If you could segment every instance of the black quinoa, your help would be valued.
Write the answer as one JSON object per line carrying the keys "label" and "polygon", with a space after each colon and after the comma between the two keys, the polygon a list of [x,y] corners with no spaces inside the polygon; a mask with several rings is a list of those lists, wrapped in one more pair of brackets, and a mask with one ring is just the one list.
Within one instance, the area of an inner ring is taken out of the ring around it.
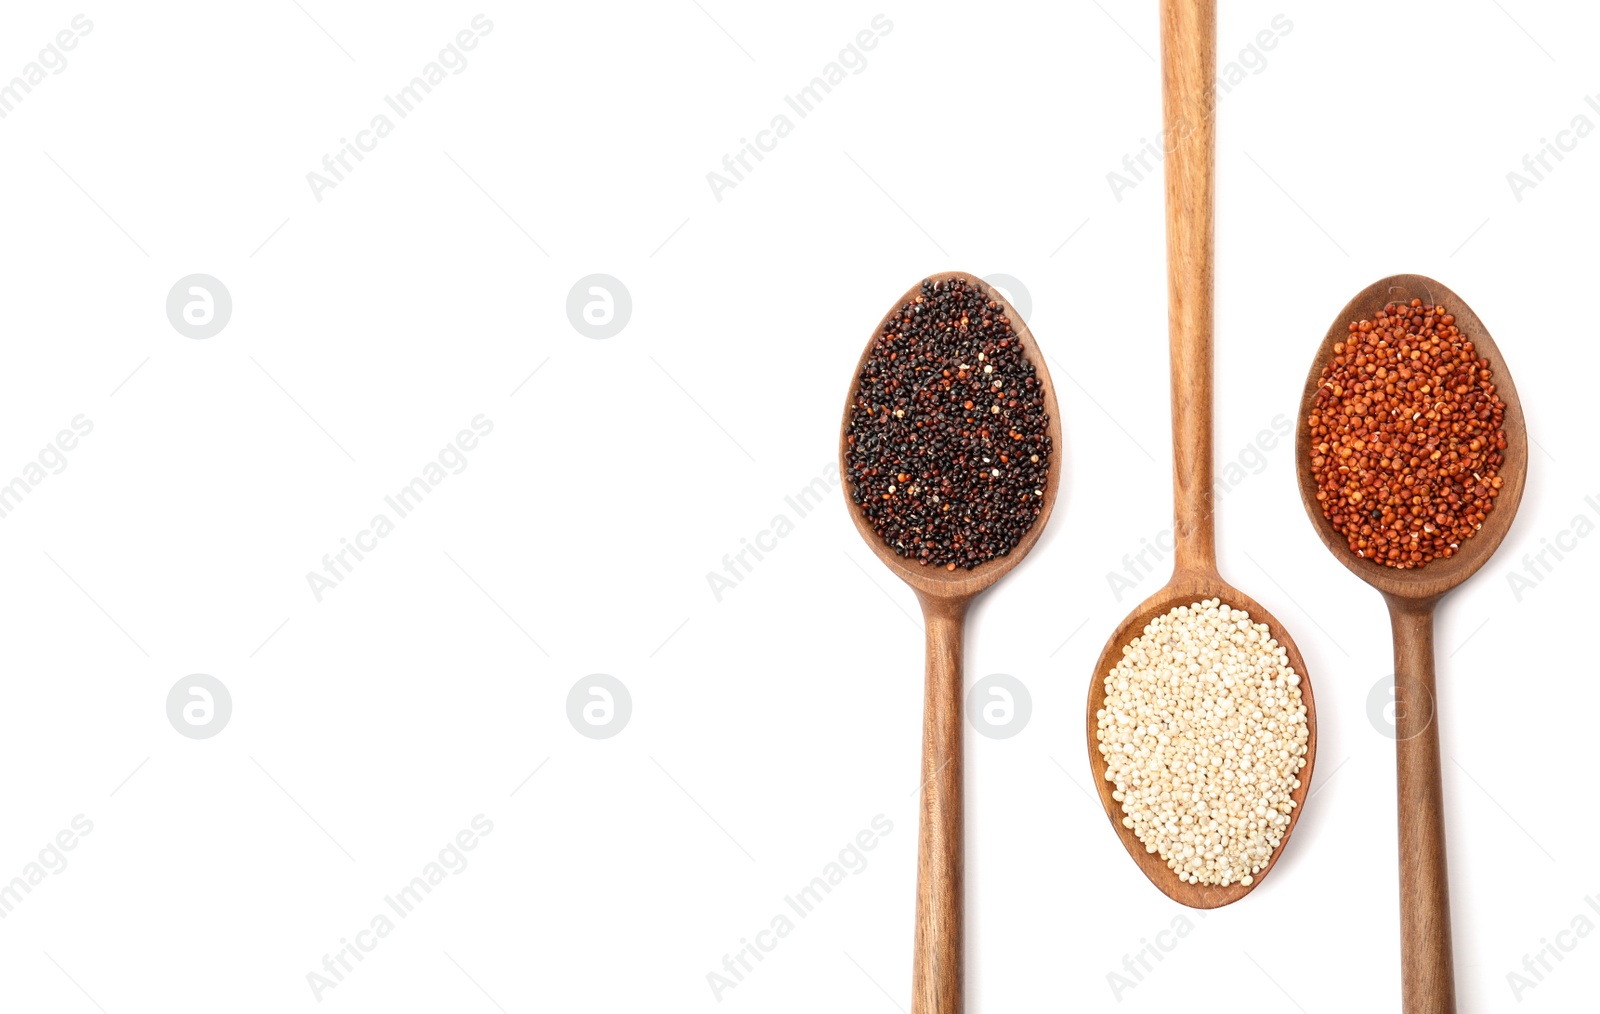
{"label": "black quinoa", "polygon": [[848,428],[846,462],[852,498],[886,544],[898,554],[928,565],[969,568],[1010,552],[1033,525],[1043,507],[1051,445],[1041,385],[1001,302],[965,279],[923,282],[918,296],[889,318],[861,369]]}

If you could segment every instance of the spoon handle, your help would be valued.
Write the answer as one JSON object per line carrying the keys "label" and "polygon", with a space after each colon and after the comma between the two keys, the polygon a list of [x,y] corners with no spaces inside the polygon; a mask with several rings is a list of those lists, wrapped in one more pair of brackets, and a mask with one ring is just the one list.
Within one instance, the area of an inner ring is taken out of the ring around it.
{"label": "spoon handle", "polygon": [[963,851],[964,845],[962,735],[963,638],[966,601],[922,600],[926,638],[926,676],[913,981],[912,1014],[961,1014],[964,1003],[963,970]]}
{"label": "spoon handle", "polygon": [[1213,273],[1215,162],[1216,0],[1161,0],[1161,13],[1166,217],[1176,549],[1176,570],[1215,573],[1213,482]]}
{"label": "spoon handle", "polygon": [[1400,875],[1403,1010],[1409,1014],[1455,1014],[1455,998],[1433,640],[1434,604],[1390,599],[1395,665],[1395,718]]}

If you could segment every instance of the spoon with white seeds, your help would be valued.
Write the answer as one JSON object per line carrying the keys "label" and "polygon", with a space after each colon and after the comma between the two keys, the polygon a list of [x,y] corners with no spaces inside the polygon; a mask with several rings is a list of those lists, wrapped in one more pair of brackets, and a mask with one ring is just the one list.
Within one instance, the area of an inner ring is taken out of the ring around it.
{"label": "spoon with white seeds", "polygon": [[1213,278],[1216,0],[1161,0],[1164,123],[1173,148],[1165,160],[1175,524],[1175,570],[1167,585],[1137,607],[1110,638],[1094,669],[1087,709],[1087,745],[1096,785],[1112,827],[1135,862],[1156,887],[1183,905],[1209,910],[1239,900],[1260,884],[1281,855],[1304,806],[1315,756],[1317,716],[1303,658],[1283,628],[1259,603],[1223,581],[1216,564],[1213,490]]}

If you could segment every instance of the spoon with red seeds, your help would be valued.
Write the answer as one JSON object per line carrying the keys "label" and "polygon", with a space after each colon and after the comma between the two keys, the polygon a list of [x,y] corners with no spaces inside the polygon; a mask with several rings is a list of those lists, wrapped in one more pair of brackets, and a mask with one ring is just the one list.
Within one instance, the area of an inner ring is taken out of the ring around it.
{"label": "spoon with red seeds", "polygon": [[[1510,528],[1522,496],[1528,465],[1528,438],[1519,399],[1504,358],[1486,328],[1464,300],[1438,281],[1418,275],[1398,275],[1378,280],[1356,295],[1332,323],[1310,366],[1301,402],[1296,451],[1301,497],[1314,529],[1336,558],[1385,597],[1393,631],[1403,1009],[1418,1014],[1453,1014],[1455,1001],[1433,635],[1435,609],[1440,598],[1486,565]],[[1361,412],[1361,429],[1344,423],[1346,407]],[[1456,537],[1437,543],[1427,528],[1436,525]],[[1445,390],[1424,392],[1443,377]]]}

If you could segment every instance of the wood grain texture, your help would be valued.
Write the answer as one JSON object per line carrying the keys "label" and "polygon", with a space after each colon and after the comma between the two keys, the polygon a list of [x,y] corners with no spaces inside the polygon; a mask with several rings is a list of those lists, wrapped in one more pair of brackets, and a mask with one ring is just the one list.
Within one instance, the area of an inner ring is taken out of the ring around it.
{"label": "wood grain texture", "polygon": [[962,690],[963,680],[963,628],[968,599],[919,598],[922,602],[926,634],[926,673],[919,836],[912,1009],[919,1012],[960,1012],[964,995],[964,862]]}
{"label": "wood grain texture", "polygon": [[1410,1014],[1452,1014],[1455,1010],[1453,963],[1442,779],[1434,663],[1432,602],[1394,598],[1389,601],[1394,642],[1398,836],[1400,870],[1403,1009]]}
{"label": "wood grain texture", "polygon": [[1175,565],[1178,570],[1215,570],[1214,532],[1213,391],[1215,112],[1216,0],[1163,0],[1160,7],[1165,158],[1166,233],[1175,503]]}
{"label": "wood grain texture", "polygon": [[853,372],[840,427],[839,466],[847,510],[860,535],[879,560],[915,591],[923,612],[926,642],[926,676],[923,721],[922,777],[911,1014],[961,1014],[964,1008],[964,855],[962,725],[964,619],[971,600],[1017,566],[1038,541],[1051,514],[1061,484],[1063,447],[1058,403],[1043,354],[1016,309],[985,281],[964,272],[947,271],[928,276],[935,282],[961,278],[1004,306],[1025,357],[1035,368],[1042,392],[1051,446],[1040,514],[1011,552],[967,570],[927,566],[897,555],[877,534],[851,498],[847,456],[849,424],[860,374],[878,336],[900,308],[920,294],[920,281],[894,302],[874,329]]}
{"label": "wood grain texture", "polygon": [[[1086,722],[1088,752],[1097,790],[1114,832],[1147,878],[1168,897],[1193,908],[1210,909],[1233,903],[1260,886],[1285,851],[1309,794],[1316,754],[1317,726],[1313,685],[1301,654],[1281,623],[1260,604],[1223,580],[1216,566],[1213,437],[1213,252],[1214,248],[1216,0],[1163,0],[1161,5],[1164,135],[1168,152],[1165,162],[1169,324],[1173,441],[1175,568],[1170,582],[1138,606],[1107,641],[1090,681]],[[1290,794],[1295,804],[1283,838],[1251,885],[1193,885],[1182,882],[1158,854],[1148,852],[1133,830],[1123,826],[1121,805],[1111,797],[1115,786],[1104,779],[1106,765],[1098,750],[1098,714],[1105,702],[1104,677],[1121,660],[1123,647],[1141,635],[1148,622],[1172,609],[1210,598],[1247,611],[1254,621],[1267,624],[1300,677],[1309,733],[1306,764],[1299,774],[1300,786]]]}
{"label": "wood grain texture", "polygon": [[[1331,323],[1314,358],[1302,392],[1296,442],[1297,473],[1302,502],[1318,536],[1341,563],[1383,594],[1390,611],[1394,642],[1403,1009],[1409,1014],[1455,1014],[1455,1001],[1433,633],[1435,607],[1441,597],[1483,567],[1502,542],[1513,521],[1525,487],[1529,460],[1526,424],[1510,370],[1487,328],[1463,299],[1441,283],[1422,275],[1402,274],[1379,279],[1354,296]],[[1451,556],[1407,571],[1356,556],[1345,537],[1323,514],[1311,460],[1309,417],[1334,345],[1347,339],[1349,322],[1367,319],[1388,302],[1414,299],[1446,307],[1480,355],[1488,360],[1497,392],[1505,404],[1503,427],[1507,440],[1500,469],[1503,485],[1480,529]]]}

